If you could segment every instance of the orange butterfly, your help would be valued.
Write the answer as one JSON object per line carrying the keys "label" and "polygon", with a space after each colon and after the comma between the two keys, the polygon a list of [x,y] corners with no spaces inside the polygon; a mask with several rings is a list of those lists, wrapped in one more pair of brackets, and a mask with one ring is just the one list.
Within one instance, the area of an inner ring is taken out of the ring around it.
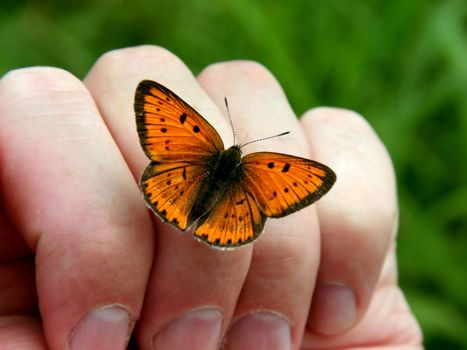
{"label": "orange butterfly", "polygon": [[262,231],[267,217],[283,217],[309,205],[329,191],[336,179],[335,173],[328,167],[315,161],[279,153],[261,152],[249,154],[242,158],[239,144],[226,150],[217,131],[196,111],[169,89],[154,81],[144,80],[137,86],[134,105],[138,133],[143,150],[151,162],[142,175],[140,184],[148,207],[164,221],[171,224],[181,231],[185,231],[198,219],[197,226],[194,232],[195,237],[215,247],[230,248],[247,244],[258,238]]}

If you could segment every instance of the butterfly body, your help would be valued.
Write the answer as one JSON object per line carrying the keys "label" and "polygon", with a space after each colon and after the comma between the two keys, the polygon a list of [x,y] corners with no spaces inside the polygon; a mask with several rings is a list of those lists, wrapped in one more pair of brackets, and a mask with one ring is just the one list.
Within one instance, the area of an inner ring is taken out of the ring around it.
{"label": "butterfly body", "polygon": [[213,155],[205,162],[206,172],[195,201],[190,216],[192,222],[208,212],[219,199],[223,197],[227,188],[233,183],[237,181],[240,175],[241,169],[241,152],[239,146],[233,146],[228,149]]}
{"label": "butterfly body", "polygon": [[147,206],[164,221],[183,231],[196,223],[194,234],[196,238],[218,248],[233,248],[252,242],[261,234],[267,217],[281,217],[292,213],[314,202],[326,193],[334,184],[336,177],[333,171],[325,165],[308,159],[285,154],[269,152],[257,152],[242,157],[240,146],[235,145],[225,150],[222,140],[214,128],[197,112],[173,92],[156,82],[145,80],[138,85],[135,96],[135,109],[137,128],[141,144],[147,156],[152,160],[141,177],[141,186]]}

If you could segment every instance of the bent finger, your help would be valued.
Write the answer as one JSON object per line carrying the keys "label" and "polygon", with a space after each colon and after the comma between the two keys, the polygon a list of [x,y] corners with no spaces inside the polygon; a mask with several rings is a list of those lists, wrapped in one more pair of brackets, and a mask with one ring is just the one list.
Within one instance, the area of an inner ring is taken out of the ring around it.
{"label": "bent finger", "polygon": [[[137,332],[139,345],[145,349],[161,347],[172,348],[209,349],[217,348],[219,339],[229,324],[239,292],[248,269],[251,255],[251,247],[235,251],[219,251],[193,239],[190,233],[182,234],[172,227],[156,218],[155,227],[157,246],[155,259],[142,316]],[[138,139],[133,105],[135,90],[139,82],[145,79],[152,79],[166,86],[172,90],[208,120],[219,132],[224,140],[231,137],[229,125],[220,111],[198,84],[190,71],[176,56],[164,49],[153,46],[143,46],[114,51],[103,56],[96,64],[86,79],[86,84],[93,93],[111,131],[133,172],[135,179],[139,177],[143,170],[150,162],[144,154]]]}
{"label": "bent finger", "polygon": [[365,120],[353,112],[330,108],[317,108],[305,114],[301,121],[308,138],[312,152],[318,159],[331,166],[337,174],[337,181],[333,189],[318,205],[318,214],[321,228],[322,252],[317,287],[314,294],[308,326],[314,331],[326,335],[344,332],[361,319],[369,304],[374,289],[380,275],[383,263],[397,228],[397,218],[398,214],[394,171],[388,153],[379,139]]}
{"label": "bent finger", "polygon": [[[299,347],[305,325],[319,261],[319,229],[315,207],[311,206],[286,217],[267,220],[264,231],[254,244],[252,262],[235,310],[234,322],[226,338],[226,349],[258,349],[261,343],[261,348],[274,349],[295,349]],[[230,113],[239,144],[287,131],[291,131],[289,135],[252,144],[242,148],[243,153],[266,150],[300,156],[309,157],[309,148],[305,136],[297,119],[290,106],[280,85],[270,72],[258,63],[246,61],[235,61],[211,65],[204,70],[198,78],[201,84],[221,109],[224,104],[224,97],[228,97]]]}
{"label": "bent finger", "polygon": [[144,208],[139,199],[139,191],[123,159],[104,124],[89,93],[80,81],[65,71],[49,68],[31,68],[11,72],[0,81],[0,124],[2,187],[6,209],[16,229],[32,250],[36,252],[36,276],[39,305],[48,344],[51,349],[62,349],[67,346],[78,347],[85,343],[94,348],[107,349],[123,348],[134,321],[139,316],[152,256],[152,236],[147,234],[151,227]]}

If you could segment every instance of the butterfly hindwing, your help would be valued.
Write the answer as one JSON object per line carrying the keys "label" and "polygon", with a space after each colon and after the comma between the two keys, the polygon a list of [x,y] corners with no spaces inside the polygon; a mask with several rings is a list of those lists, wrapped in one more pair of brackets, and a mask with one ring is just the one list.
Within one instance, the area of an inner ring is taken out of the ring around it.
{"label": "butterfly hindwing", "polygon": [[144,172],[141,179],[141,185],[147,205],[163,220],[175,226],[182,231],[186,230],[191,224],[193,220],[189,215],[195,203],[206,175],[206,168],[202,165],[195,165],[184,162],[173,162],[161,163],[151,162]]}
{"label": "butterfly hindwing", "polygon": [[256,239],[262,231],[266,218],[261,212],[257,204],[252,195],[245,191],[240,182],[230,183],[223,195],[210,211],[199,219],[198,226],[194,233],[195,237],[211,245],[222,248],[230,248],[246,244]]}
{"label": "butterfly hindwing", "polygon": [[269,217],[281,217],[294,212],[314,202],[324,195],[332,186],[336,179],[335,173],[328,167],[320,163],[307,159],[283,154],[268,152],[260,152],[247,155],[242,159],[244,188],[253,195],[263,213]]}
{"label": "butterfly hindwing", "polygon": [[140,82],[136,90],[134,105],[137,126],[140,142],[146,154],[151,160],[159,162],[166,161],[198,161],[225,149],[223,143],[217,131],[197,112],[174,93],[165,87],[154,81],[145,80]]}

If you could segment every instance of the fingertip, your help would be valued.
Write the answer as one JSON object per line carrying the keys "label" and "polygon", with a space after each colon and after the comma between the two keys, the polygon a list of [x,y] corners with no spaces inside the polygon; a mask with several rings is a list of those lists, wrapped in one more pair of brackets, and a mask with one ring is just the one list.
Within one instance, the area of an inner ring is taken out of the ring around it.
{"label": "fingertip", "polygon": [[352,326],[356,320],[357,314],[357,300],[354,290],[350,287],[340,283],[322,282],[316,286],[313,297],[313,306],[307,324],[314,332],[325,335],[334,335],[344,332]]}
{"label": "fingertip", "polygon": [[72,334],[70,345],[70,350],[91,349],[109,350],[118,349],[123,349],[128,341],[131,329],[130,315],[127,310],[119,306],[111,305],[111,306],[100,308],[89,313],[78,323]]}

